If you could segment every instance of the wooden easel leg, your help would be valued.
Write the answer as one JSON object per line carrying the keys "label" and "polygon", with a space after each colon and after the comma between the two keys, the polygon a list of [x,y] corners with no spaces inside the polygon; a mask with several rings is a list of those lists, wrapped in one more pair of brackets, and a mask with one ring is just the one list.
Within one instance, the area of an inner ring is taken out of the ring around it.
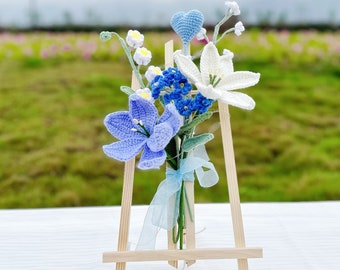
{"label": "wooden easel leg", "polygon": [[[124,173],[124,179],[122,195],[121,208],[120,225],[118,243],[118,251],[127,251],[128,245],[128,238],[130,222],[130,216],[132,201],[133,189],[135,166],[135,158],[125,162]],[[132,71],[131,89],[137,90],[140,86],[136,75]],[[126,262],[116,263],[116,270],[126,270]]]}
{"label": "wooden easel leg", "polygon": [[[128,240],[130,221],[130,216],[132,201],[133,186],[134,178],[135,162],[135,158],[125,162],[123,191],[122,195],[121,210],[120,223],[118,243],[118,251],[127,251],[128,247]],[[126,262],[121,262],[116,264],[116,270],[126,270]]]}
{"label": "wooden easel leg", "polygon": [[248,260],[246,259],[239,259],[237,260],[238,264],[238,270],[248,270]]}
{"label": "wooden easel leg", "polygon": [[[245,248],[245,240],[240,201],[238,185],[236,169],[236,165],[233,145],[229,111],[227,103],[218,102],[221,127],[222,139],[224,153],[225,165],[227,177],[229,197],[232,219],[234,235],[235,244],[236,248]],[[247,259],[238,259],[238,270],[248,270],[248,263]]]}
{"label": "wooden easel leg", "polygon": [[[185,186],[186,193],[188,201],[189,207],[186,207],[185,217],[186,219],[186,248],[188,249],[192,249],[196,248],[195,233],[195,224],[194,219],[195,221],[194,212],[194,183],[192,182],[184,182]],[[188,267],[192,265],[197,261],[194,260],[189,260],[191,261],[186,261]]]}
{"label": "wooden easel leg", "polygon": [[[177,248],[177,247],[176,243],[173,242],[172,231],[168,231],[168,250],[176,250]],[[169,262],[167,263],[175,268],[178,268],[178,261],[176,260],[167,261]]]}

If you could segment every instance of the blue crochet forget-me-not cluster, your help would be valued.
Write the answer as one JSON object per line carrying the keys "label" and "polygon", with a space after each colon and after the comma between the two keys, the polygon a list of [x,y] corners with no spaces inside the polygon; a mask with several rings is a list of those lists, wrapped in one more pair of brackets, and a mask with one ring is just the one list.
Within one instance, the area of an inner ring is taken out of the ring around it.
{"label": "blue crochet forget-me-not cluster", "polygon": [[155,100],[159,98],[163,91],[162,99],[165,104],[174,103],[180,115],[184,116],[188,116],[195,111],[198,114],[203,114],[212,106],[213,100],[209,99],[198,93],[194,96],[189,95],[192,89],[192,85],[188,81],[186,77],[176,68],[170,67],[162,72],[162,75],[157,75],[151,83],[152,96]]}

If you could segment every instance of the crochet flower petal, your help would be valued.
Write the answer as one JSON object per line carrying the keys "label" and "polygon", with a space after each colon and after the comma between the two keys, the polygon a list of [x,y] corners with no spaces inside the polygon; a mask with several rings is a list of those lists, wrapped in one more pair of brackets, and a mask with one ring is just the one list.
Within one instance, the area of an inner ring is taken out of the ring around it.
{"label": "crochet flower petal", "polygon": [[182,123],[182,119],[177,110],[175,106],[176,105],[169,103],[171,104],[166,105],[165,110],[159,119],[158,123],[168,122],[172,128],[172,135],[175,135],[178,131]]}
{"label": "crochet flower petal", "polygon": [[224,90],[233,90],[246,88],[254,85],[258,83],[260,78],[260,74],[247,71],[237,71],[239,72],[234,72],[223,78],[221,82],[219,83],[218,88],[220,88]]}
{"label": "crochet flower petal", "polygon": [[210,76],[212,75],[216,75],[217,77],[221,77],[221,71],[219,63],[220,63],[220,56],[217,49],[214,44],[210,41],[204,48],[202,52],[200,63],[200,67],[201,75],[203,83],[207,85],[210,84]]}
{"label": "crochet flower petal", "polygon": [[142,120],[143,125],[144,125],[149,132],[152,130],[155,124],[158,117],[158,113],[156,108],[154,104],[150,101],[136,94],[133,94],[129,96],[129,101],[130,115],[132,119],[135,119],[139,121]]}
{"label": "crochet flower petal", "polygon": [[106,116],[104,120],[104,124],[108,131],[115,137],[120,140],[126,139],[132,137],[136,138],[137,137],[142,137],[140,138],[146,137],[140,133],[136,133],[130,129],[137,127],[132,123],[132,121],[130,117],[129,112],[123,111],[120,112],[118,112],[112,113]]}
{"label": "crochet flower petal", "polygon": [[[110,157],[121,161],[125,161],[129,160],[138,154],[142,149],[146,142],[146,141],[147,140],[143,139],[130,138],[122,141],[115,142],[111,144],[103,146],[103,150],[106,155]],[[144,138],[146,138],[145,135]]]}
{"label": "crochet flower petal", "polygon": [[220,58],[220,66],[222,71],[223,69],[223,71],[225,75],[234,72],[233,64],[232,59],[229,55],[222,55]]}
{"label": "crochet flower petal", "polygon": [[174,60],[176,63],[182,74],[184,74],[188,79],[189,80],[194,83],[199,82],[202,80],[200,72],[196,65],[193,62],[193,61],[186,56],[185,56],[180,52],[178,51],[174,53]]}
{"label": "crochet flower petal", "polygon": [[150,149],[151,151],[155,152],[163,150],[169,142],[170,140],[173,136],[173,128],[167,123],[169,122],[165,122],[163,123],[157,124],[154,128],[153,132],[151,135],[147,140],[147,145]]}
{"label": "crochet flower petal", "polygon": [[207,85],[199,83],[200,84],[196,84],[197,88],[198,91],[205,97],[211,99],[218,99],[220,95],[220,91],[216,91],[214,87],[211,84]]}
{"label": "crochet flower petal", "polygon": [[164,150],[158,151],[159,152],[154,152],[149,149],[147,145],[146,145],[142,154],[139,162],[137,166],[138,168],[143,170],[152,169],[159,169],[160,166],[164,163],[166,158],[166,154]]}
{"label": "crochet flower petal", "polygon": [[219,99],[220,101],[228,104],[234,106],[238,107],[243,109],[250,110],[254,109],[255,105],[255,101],[249,96],[243,93],[234,91],[225,91],[220,95]]}

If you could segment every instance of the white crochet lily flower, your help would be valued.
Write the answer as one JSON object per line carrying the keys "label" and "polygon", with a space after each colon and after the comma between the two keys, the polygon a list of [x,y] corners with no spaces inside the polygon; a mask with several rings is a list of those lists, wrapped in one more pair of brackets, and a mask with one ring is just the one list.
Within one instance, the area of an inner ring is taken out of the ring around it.
{"label": "white crochet lily flower", "polygon": [[179,52],[174,53],[174,58],[178,68],[196,87],[199,92],[204,96],[210,99],[220,100],[222,102],[247,110],[252,110],[255,106],[255,101],[249,96],[243,93],[232,90],[247,88],[258,83],[261,74],[247,71],[240,71],[234,72],[231,54],[227,54],[220,56],[217,49],[214,44],[211,42],[204,47],[200,61],[200,71],[193,61]]}

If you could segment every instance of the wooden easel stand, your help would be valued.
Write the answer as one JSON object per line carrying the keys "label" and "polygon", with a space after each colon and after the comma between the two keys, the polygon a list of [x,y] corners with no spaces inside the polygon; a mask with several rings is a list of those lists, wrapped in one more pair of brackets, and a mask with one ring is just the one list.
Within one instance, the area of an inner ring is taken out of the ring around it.
{"label": "wooden easel stand", "polygon": [[[172,243],[172,231],[168,232],[168,250],[128,251],[128,238],[133,187],[135,164],[135,159],[126,162],[124,172],[124,181],[121,208],[120,226],[117,252],[107,252],[103,253],[103,263],[116,262],[116,270],[126,270],[126,262],[149,261],[168,261],[169,264],[176,268],[178,267],[178,260],[185,260],[188,266],[192,265],[197,260],[224,259],[237,259],[238,265],[238,270],[248,270],[248,258],[262,258],[262,248],[246,248],[240,201],[233,144],[228,105],[220,102],[218,102],[222,139],[227,180],[235,244],[235,248],[196,248],[195,243],[195,224],[187,215],[186,242],[186,249],[178,250],[176,244]],[[170,41],[165,44],[165,68],[173,66],[173,41]],[[185,182],[186,188],[192,211],[194,214],[194,192],[193,183]],[[139,83],[133,73],[131,87],[136,91],[139,87]]]}

